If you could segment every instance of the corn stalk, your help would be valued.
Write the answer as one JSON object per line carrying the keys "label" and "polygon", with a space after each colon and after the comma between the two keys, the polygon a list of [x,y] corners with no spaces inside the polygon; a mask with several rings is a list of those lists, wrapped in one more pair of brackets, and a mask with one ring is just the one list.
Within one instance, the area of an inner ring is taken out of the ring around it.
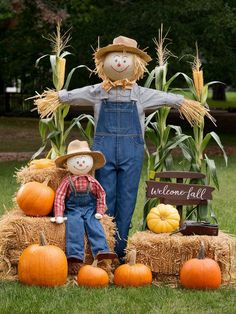
{"label": "corn stalk", "polygon": [[[73,127],[76,126],[79,128],[81,135],[91,142],[94,121],[92,116],[83,114],[72,120],[67,129],[65,127],[65,119],[69,112],[69,105],[65,104],[62,104],[53,114],[50,118],[46,118],[40,119],[39,126],[39,130],[42,141],[42,145],[36,153],[32,157],[33,160],[46,149],[50,146],[50,150],[46,157],[53,159],[61,155],[65,154],[66,148],[66,141]],[[90,72],[91,70],[84,65],[80,65],[72,69],[68,75],[66,81],[65,80],[66,61],[65,56],[72,54],[65,50],[71,38],[67,33],[61,36],[60,24],[58,21],[56,32],[51,35],[47,39],[51,42],[53,55],[44,55],[36,60],[36,67],[44,57],[49,57],[52,73],[52,79],[55,90],[59,91],[62,89],[68,89],[73,73],[78,69],[83,68],[87,68]],[[84,120],[89,120],[86,128],[83,127],[81,123]]]}
{"label": "corn stalk", "polygon": [[[217,171],[215,161],[211,159],[206,155],[205,150],[210,142],[211,139],[216,140],[215,141],[220,148],[222,152],[224,157],[225,163],[227,166],[227,156],[224,150],[224,148],[218,135],[214,132],[204,134],[204,117],[199,125],[195,125],[193,128],[193,135],[188,137],[184,142],[180,144],[184,157],[188,161],[189,165],[189,171],[195,171],[205,173],[207,179],[203,180],[194,182],[193,183],[205,184],[209,184],[213,183],[218,190],[219,188],[219,183],[217,175]],[[192,72],[193,80],[185,74],[181,73],[185,80],[191,93],[192,98],[200,102],[204,106],[208,107],[207,102],[208,94],[208,90],[209,86],[215,83],[220,83],[217,81],[211,82],[204,85],[203,72],[201,68],[201,61],[199,57],[197,44],[196,47],[196,55],[193,62],[192,67]],[[198,210],[194,212],[192,208],[188,208],[187,213],[187,218],[191,219],[204,220],[208,220],[209,214],[211,210],[211,204],[210,202],[206,205],[198,206]],[[214,214],[212,211],[212,217]]]}
{"label": "corn stalk", "polygon": [[[167,119],[170,111],[170,107],[162,106],[162,107],[148,116],[145,120],[145,139],[149,141],[154,148],[154,152],[150,153],[145,143],[145,148],[148,158],[148,170],[147,177],[153,179],[155,172],[158,172],[173,169],[173,159],[171,154],[174,148],[178,147],[182,143],[189,137],[181,133],[178,126],[171,125],[167,125]],[[167,34],[163,38],[163,25],[161,25],[158,36],[158,40],[155,39],[157,58],[158,61],[156,66],[149,74],[144,86],[148,88],[154,83],[155,85],[155,89],[167,92],[171,84],[181,73],[177,73],[167,80],[168,64],[168,58],[173,55],[164,44]],[[154,199],[147,199],[144,206],[143,219],[143,224],[142,229],[146,229],[146,217],[152,207],[157,204],[158,200]],[[171,131],[175,131],[175,136],[173,136]]]}

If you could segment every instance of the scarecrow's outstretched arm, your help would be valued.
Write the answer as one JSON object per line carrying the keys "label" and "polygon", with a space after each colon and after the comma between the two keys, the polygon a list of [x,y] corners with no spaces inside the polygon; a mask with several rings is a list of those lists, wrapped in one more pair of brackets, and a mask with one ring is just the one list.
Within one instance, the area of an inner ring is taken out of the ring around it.
{"label": "scarecrow's outstretched arm", "polygon": [[87,86],[70,91],[62,90],[58,92],[54,90],[48,90],[44,91],[41,95],[39,94],[34,97],[34,103],[37,107],[37,109],[41,117],[42,118],[47,117],[54,113],[61,104],[66,103],[73,105],[94,106],[96,98],[96,84],[91,86]]}
{"label": "scarecrow's outstretched arm", "polygon": [[184,96],[177,94],[169,93],[153,89],[140,87],[140,101],[144,109],[150,108],[157,109],[163,106],[169,106],[178,109],[181,115],[184,116],[191,125],[200,125],[204,116],[207,116],[214,124],[215,120],[210,114],[209,110],[200,103],[196,101],[190,99],[184,98]]}

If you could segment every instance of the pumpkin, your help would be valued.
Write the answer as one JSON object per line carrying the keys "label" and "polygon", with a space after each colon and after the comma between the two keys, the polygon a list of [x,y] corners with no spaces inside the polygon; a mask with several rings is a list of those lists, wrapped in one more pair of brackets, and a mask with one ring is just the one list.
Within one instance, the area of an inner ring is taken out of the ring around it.
{"label": "pumpkin", "polygon": [[32,169],[44,169],[56,167],[55,162],[56,161],[46,158],[42,158],[44,159],[36,159],[32,160],[29,164],[29,168]]}
{"label": "pumpkin", "polygon": [[26,215],[33,216],[44,216],[48,215],[51,211],[53,206],[55,194],[54,190],[48,186],[47,187],[47,182],[41,183],[33,181],[35,182],[29,182],[21,186],[17,193],[16,200],[19,207],[23,210]]}
{"label": "pumpkin", "polygon": [[127,287],[136,287],[141,286],[148,285],[152,283],[152,273],[150,269],[145,265],[140,263],[136,263],[136,250],[132,250],[128,255],[129,262],[130,263],[121,265],[115,270],[114,277],[114,284],[118,286]]}
{"label": "pumpkin", "polygon": [[177,209],[171,205],[165,204],[160,204],[157,206],[152,208],[147,216],[147,225],[149,229],[153,232],[158,233],[167,233],[175,231],[179,226],[180,218],[180,216]]}
{"label": "pumpkin", "polygon": [[95,259],[92,265],[85,265],[80,268],[77,277],[77,282],[79,286],[90,287],[104,287],[108,286],[109,282],[109,277],[106,271],[101,268],[97,266],[98,261]]}
{"label": "pumpkin", "polygon": [[202,241],[198,257],[197,258],[193,258],[185,262],[182,267],[180,271],[180,281],[182,285],[186,288],[193,289],[216,289],[220,287],[221,281],[221,271],[219,266],[216,261],[210,258],[205,258],[205,249]]}
{"label": "pumpkin", "polygon": [[33,244],[27,247],[22,253],[19,259],[18,268],[18,274],[20,282],[30,285],[45,286],[57,286],[65,284],[67,279],[68,268],[67,259],[65,253],[58,247],[54,245],[47,245],[45,237],[41,232],[40,237],[40,244]]}

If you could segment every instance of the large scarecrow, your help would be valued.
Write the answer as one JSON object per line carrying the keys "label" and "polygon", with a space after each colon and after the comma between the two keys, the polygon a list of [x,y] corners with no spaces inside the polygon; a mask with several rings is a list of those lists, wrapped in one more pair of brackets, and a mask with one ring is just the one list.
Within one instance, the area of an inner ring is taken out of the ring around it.
{"label": "large scarecrow", "polygon": [[101,151],[106,159],[106,165],[96,171],[96,177],[106,191],[108,214],[114,217],[117,227],[117,231],[115,251],[121,260],[125,255],[125,251],[129,229],[135,205],[144,154],[144,121],[146,109],[156,109],[161,106],[170,106],[178,109],[187,119],[192,124],[199,123],[205,114],[209,115],[206,109],[197,102],[186,99],[181,95],[173,94],[139,86],[136,81],[143,77],[147,63],[152,59],[146,52],[138,48],[136,40],[121,36],[113,39],[113,44],[97,49],[94,55],[96,67],[96,72],[103,81],[98,84],[76,89],[71,91],[63,90],[57,92],[49,90],[44,92],[35,102],[42,117],[51,113],[63,103],[74,105],[88,105],[94,107],[95,130],[93,149]]}

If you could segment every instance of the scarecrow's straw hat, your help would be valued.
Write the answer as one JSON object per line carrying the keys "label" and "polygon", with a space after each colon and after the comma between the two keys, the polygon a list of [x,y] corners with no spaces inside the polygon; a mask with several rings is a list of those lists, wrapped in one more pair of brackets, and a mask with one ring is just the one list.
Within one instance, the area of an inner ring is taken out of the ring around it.
{"label": "scarecrow's straw hat", "polygon": [[104,155],[99,151],[91,151],[87,142],[85,141],[73,140],[75,141],[70,142],[67,149],[67,154],[62,156],[58,157],[55,161],[57,167],[64,167],[64,165],[68,158],[81,155],[89,155],[93,157],[94,165],[93,164],[93,169],[97,169],[102,167],[104,166],[106,161]]}
{"label": "scarecrow's straw hat", "polygon": [[98,59],[110,52],[118,52],[122,51],[129,52],[136,54],[140,57],[145,61],[147,62],[151,61],[151,57],[144,51],[138,48],[137,45],[137,41],[128,37],[120,36],[115,38],[114,37],[113,44],[109,44],[109,45],[102,48],[98,48],[95,53],[94,56]]}

